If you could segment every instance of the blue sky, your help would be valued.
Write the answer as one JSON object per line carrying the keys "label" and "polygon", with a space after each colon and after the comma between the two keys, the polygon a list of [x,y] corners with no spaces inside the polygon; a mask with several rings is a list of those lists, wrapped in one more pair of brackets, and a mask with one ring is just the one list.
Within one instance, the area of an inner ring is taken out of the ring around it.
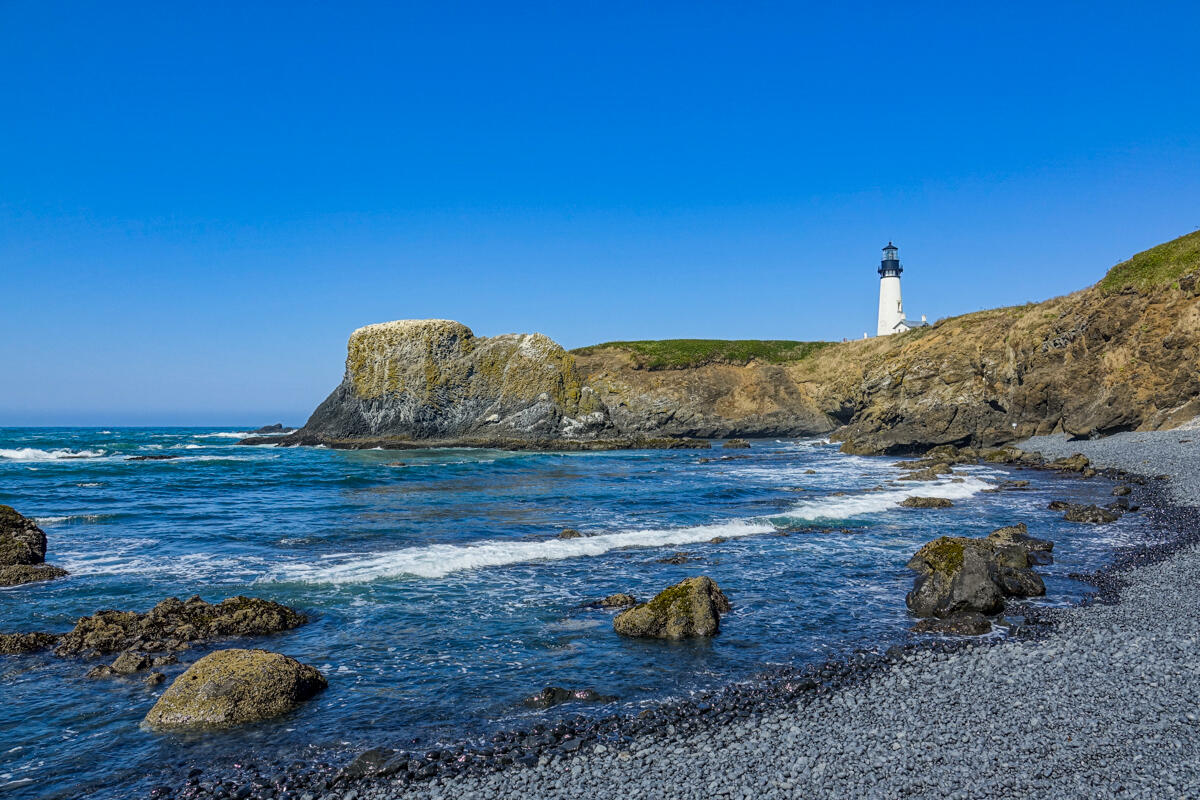
{"label": "blue sky", "polygon": [[346,336],[359,325],[413,316],[457,318],[481,335],[537,330],[571,348],[604,340],[681,337],[839,339],[874,329],[879,248],[891,238],[901,247],[906,311],[934,318],[1063,294],[1094,282],[1116,260],[1200,226],[1200,12],[1195,4],[819,4],[699,3],[311,4],[53,3],[0,1],[0,375],[0,424],[299,424],[341,377]]}

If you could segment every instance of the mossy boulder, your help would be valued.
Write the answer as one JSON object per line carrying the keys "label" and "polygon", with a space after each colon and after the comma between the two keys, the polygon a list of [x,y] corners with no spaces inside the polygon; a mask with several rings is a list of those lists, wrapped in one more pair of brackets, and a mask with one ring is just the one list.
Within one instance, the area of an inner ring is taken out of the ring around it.
{"label": "mossy boulder", "polygon": [[55,566],[43,564],[47,548],[47,537],[32,519],[25,517],[9,506],[0,504],[0,587],[13,586],[67,576],[67,571]]}
{"label": "mossy boulder", "polygon": [[918,573],[913,588],[905,598],[911,612],[918,616],[948,619],[962,613],[995,614],[1003,610],[1006,597],[1028,597],[1044,595],[1046,589],[1041,578],[1032,569],[1031,552],[1048,552],[1052,544],[1029,536],[1022,525],[994,531],[988,538],[942,537],[926,544],[909,560],[908,567]]}
{"label": "mossy boulder", "polygon": [[720,615],[731,610],[731,605],[716,583],[706,576],[697,576],[683,581],[662,591],[651,600],[620,613],[614,619],[614,631],[625,636],[670,639],[711,636],[719,631]]}
{"label": "mossy boulder", "polygon": [[1064,471],[1069,471],[1083,473],[1090,468],[1090,462],[1088,458],[1078,453],[1071,456],[1054,460],[1047,465],[1049,468]]}
{"label": "mossy boulder", "polygon": [[232,727],[278,716],[289,712],[327,686],[327,681],[317,669],[286,656],[263,650],[227,649],[209,654],[192,665],[171,684],[146,716],[142,724],[154,730],[188,730]]}
{"label": "mossy boulder", "polygon": [[281,604],[257,598],[237,596],[212,605],[195,596],[186,601],[168,597],[146,613],[106,610],[78,620],[73,630],[62,636],[55,653],[61,656],[88,654],[107,654],[133,649],[151,652],[160,652],[184,649],[191,643],[232,637],[261,636],[295,628],[307,622],[305,615]]}
{"label": "mossy boulder", "polygon": [[748,440],[741,438],[733,438],[724,441],[723,448],[730,449],[746,449],[752,447]]}

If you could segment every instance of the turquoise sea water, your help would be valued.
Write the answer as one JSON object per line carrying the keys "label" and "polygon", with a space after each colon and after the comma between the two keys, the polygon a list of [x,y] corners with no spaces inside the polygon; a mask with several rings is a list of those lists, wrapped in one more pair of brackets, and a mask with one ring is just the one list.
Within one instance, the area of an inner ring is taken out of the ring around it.
{"label": "turquoise sea water", "polygon": [[[133,680],[83,678],[92,663],[43,655],[0,658],[0,792],[16,797],[139,797],[165,766],[216,763],[248,752],[265,759],[337,758],[369,746],[436,742],[567,713],[610,713],[747,678],[777,665],[799,665],[902,640],[910,624],[903,601],[913,578],[903,565],[920,544],[941,534],[982,535],[1001,525],[1025,521],[1033,534],[1055,540],[1056,564],[1043,568],[1051,605],[1078,601],[1086,588],[1064,576],[1104,565],[1114,547],[1146,535],[1136,514],[1108,526],[1074,525],[1043,509],[1051,498],[1106,503],[1111,483],[1029,471],[1032,492],[982,492],[1011,473],[995,468],[960,468],[961,483],[896,483],[895,459],[846,456],[819,440],[756,441],[750,450],[664,451],[564,454],[460,450],[389,452],[239,446],[237,430],[177,429],[0,429],[0,501],[38,519],[50,540],[47,560],[72,572],[65,580],[0,590],[0,631],[67,631],[78,617],[105,608],[145,611],[165,597],[255,595],[298,607],[312,618],[310,625],[276,636],[233,644],[274,649],[315,665],[329,678],[330,688],[290,716],[236,731],[204,736],[160,735],[138,726],[160,692]],[[642,598],[695,573],[712,576],[735,604],[713,640],[671,643],[624,640],[611,630],[611,612],[581,608],[586,602],[621,590]],[[521,698],[549,684],[619,696],[617,704],[530,711]],[[909,495],[950,497],[956,506],[942,511],[905,510],[897,504]],[[210,647],[198,647],[166,671],[171,679]],[[658,561],[682,550],[697,560],[675,565]],[[134,455],[177,455],[172,461],[128,461]],[[583,539],[557,540],[562,527],[579,528]]]}

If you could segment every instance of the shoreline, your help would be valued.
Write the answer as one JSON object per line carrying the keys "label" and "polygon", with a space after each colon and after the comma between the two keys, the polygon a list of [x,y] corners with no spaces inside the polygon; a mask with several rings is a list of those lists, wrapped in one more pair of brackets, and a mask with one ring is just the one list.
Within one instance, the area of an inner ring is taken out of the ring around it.
{"label": "shoreline", "polygon": [[[495,734],[484,746],[476,739],[457,748],[406,753],[381,748],[364,753],[340,771],[327,764],[315,764],[269,776],[260,773],[220,777],[250,791],[245,797],[267,797],[284,785],[297,796],[373,798],[487,796],[521,793],[551,796],[587,796],[606,791],[628,792],[631,787],[587,780],[588,788],[560,784],[564,769],[580,775],[584,764],[602,762],[601,774],[616,773],[656,749],[664,749],[669,763],[681,743],[693,739],[729,739],[729,726],[743,726],[742,735],[797,706],[802,715],[809,706],[824,704],[892,673],[940,663],[949,658],[982,658],[993,650],[1054,639],[1063,620],[1084,609],[1114,603],[1128,583],[1127,569],[1161,563],[1200,540],[1200,528],[1193,509],[1173,503],[1156,481],[1145,480],[1134,491],[1145,515],[1154,517],[1154,531],[1181,524],[1183,531],[1165,542],[1147,543],[1114,553],[1112,563],[1094,574],[1075,576],[1097,589],[1085,602],[1066,608],[1011,605],[1007,617],[1025,617],[1017,629],[1005,635],[982,638],[936,638],[909,636],[902,642],[801,669],[776,670],[681,701],[667,701],[632,717],[620,714],[597,718],[568,717],[566,724]],[[178,797],[221,797],[223,790],[194,781]],[[1135,473],[1110,468],[1105,476],[1118,480]]]}

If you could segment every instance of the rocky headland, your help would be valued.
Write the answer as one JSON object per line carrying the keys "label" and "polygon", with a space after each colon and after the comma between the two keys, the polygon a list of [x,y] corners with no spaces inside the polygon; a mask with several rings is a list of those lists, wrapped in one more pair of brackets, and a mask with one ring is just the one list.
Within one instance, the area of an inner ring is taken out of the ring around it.
{"label": "rocky headland", "polygon": [[1200,414],[1200,236],[1200,231],[1152,248],[1112,268],[1096,285],[1061,298],[953,317],[900,335],[837,343],[683,340],[608,343],[568,352],[541,333],[478,337],[463,324],[444,320],[410,320],[366,326],[351,335],[344,379],[298,432],[246,439],[249,444],[324,444],[336,447],[484,446],[511,449],[601,449],[621,447],[701,446],[706,438],[829,435],[854,454],[910,453],[941,444],[990,447],[1038,435],[1061,433],[1076,437],[1172,428]]}

